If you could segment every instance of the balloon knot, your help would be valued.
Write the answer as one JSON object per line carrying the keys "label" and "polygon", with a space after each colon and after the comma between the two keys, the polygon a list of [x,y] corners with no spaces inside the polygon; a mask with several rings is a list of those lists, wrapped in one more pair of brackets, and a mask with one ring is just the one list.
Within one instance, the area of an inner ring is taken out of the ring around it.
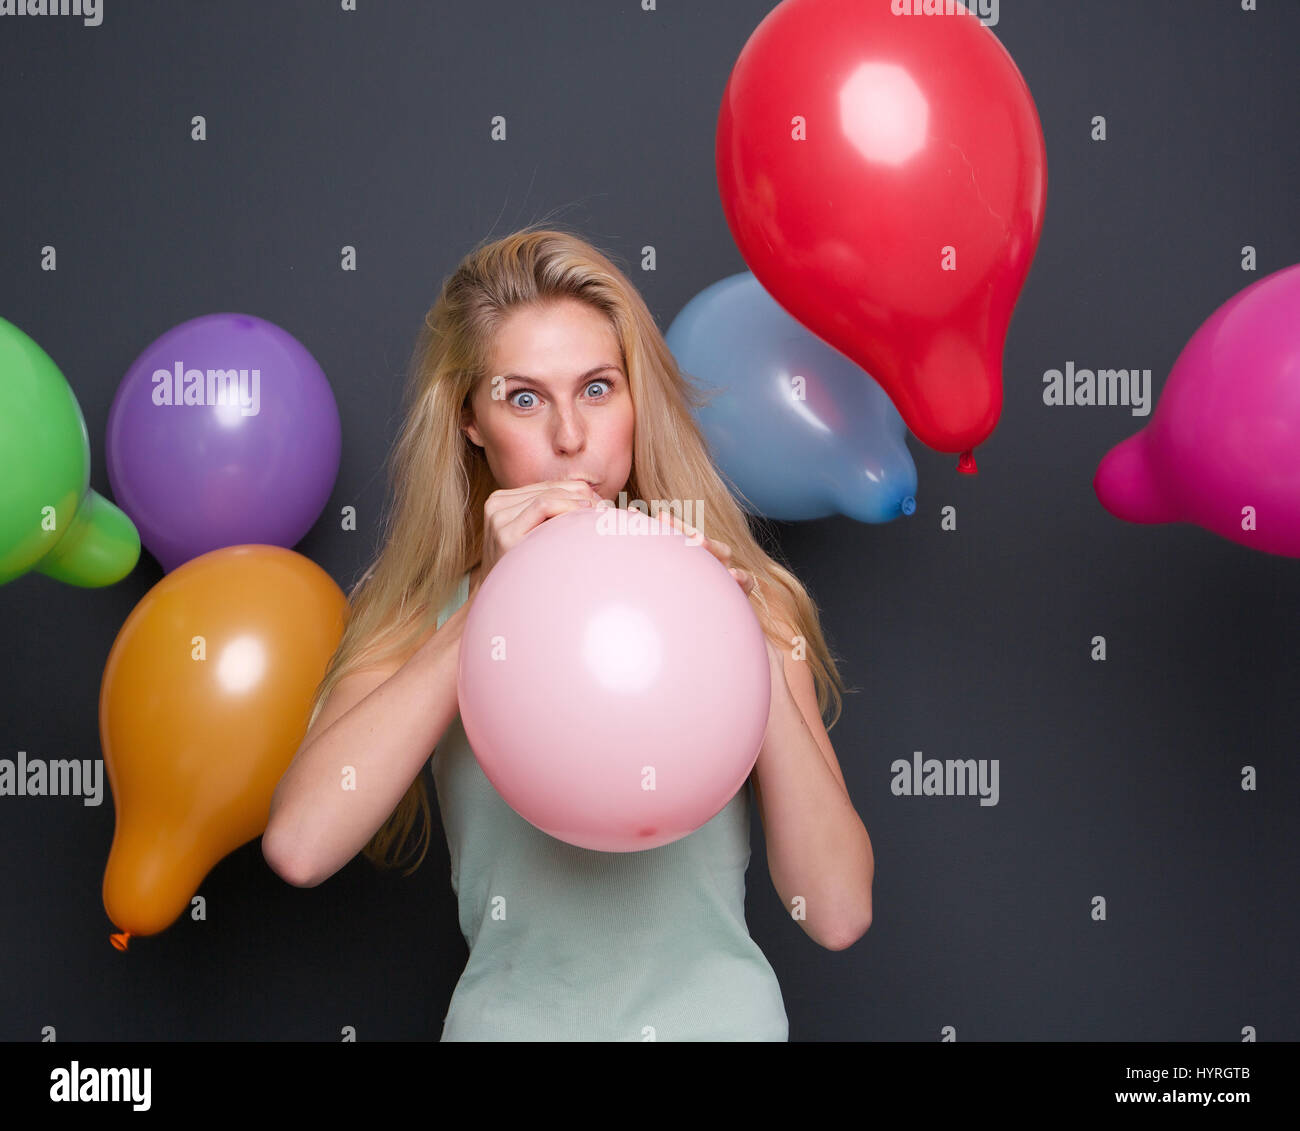
{"label": "balloon knot", "polygon": [[973,454],[973,450],[968,450],[961,453],[958,462],[957,469],[960,473],[969,474],[973,474],[977,473],[977,468]]}
{"label": "balloon knot", "polygon": [[110,940],[113,946],[121,951],[126,951],[130,935],[130,931],[124,931],[110,935]]}

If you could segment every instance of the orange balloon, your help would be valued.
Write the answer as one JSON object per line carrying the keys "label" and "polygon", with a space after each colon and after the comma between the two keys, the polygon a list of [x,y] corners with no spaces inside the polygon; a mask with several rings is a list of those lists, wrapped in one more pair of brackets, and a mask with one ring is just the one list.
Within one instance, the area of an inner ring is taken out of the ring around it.
{"label": "orange balloon", "polygon": [[131,612],[115,639],[104,670],[99,701],[100,736],[117,822],[104,878],[103,899],[109,918],[124,931],[112,941],[123,950],[130,935],[152,935],[173,924],[216,862],[265,831],[272,794],[305,735],[311,699],[340,640],[347,612],[347,598],[329,575],[306,557],[276,545],[242,545],[211,551],[185,563],[160,580]]}

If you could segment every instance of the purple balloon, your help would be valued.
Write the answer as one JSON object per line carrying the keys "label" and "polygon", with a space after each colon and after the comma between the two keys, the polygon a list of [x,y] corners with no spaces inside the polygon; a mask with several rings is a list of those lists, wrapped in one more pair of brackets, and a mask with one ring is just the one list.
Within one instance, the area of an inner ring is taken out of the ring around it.
{"label": "purple balloon", "polygon": [[136,523],[142,542],[167,572],[203,553],[233,545],[267,544],[291,549],[316,522],[334,487],[341,458],[341,427],[338,408],[327,378],[311,354],[296,338],[274,324],[246,313],[214,313],[181,323],[157,338],[132,364],[118,387],[107,421],[106,460],[115,503]]}

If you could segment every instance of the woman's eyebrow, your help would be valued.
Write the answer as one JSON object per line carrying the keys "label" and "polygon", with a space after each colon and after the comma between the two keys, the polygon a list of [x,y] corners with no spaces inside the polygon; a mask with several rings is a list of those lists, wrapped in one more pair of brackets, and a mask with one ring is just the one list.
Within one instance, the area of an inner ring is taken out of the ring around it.
{"label": "woman's eyebrow", "polygon": [[[598,373],[608,370],[617,370],[621,372],[619,366],[609,363],[604,363],[593,368],[576,378],[574,384],[579,385],[585,382]],[[545,385],[540,380],[516,374],[503,374],[503,380],[518,380],[531,382]]]}

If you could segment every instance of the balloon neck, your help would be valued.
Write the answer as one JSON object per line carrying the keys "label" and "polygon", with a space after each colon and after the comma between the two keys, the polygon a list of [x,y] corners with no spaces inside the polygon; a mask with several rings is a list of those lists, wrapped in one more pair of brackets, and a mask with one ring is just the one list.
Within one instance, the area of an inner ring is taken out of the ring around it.
{"label": "balloon neck", "polygon": [[92,489],[88,489],[69,521],[62,536],[39,561],[35,567],[38,572],[67,584],[83,587],[102,587],[123,579],[135,566],[140,556],[140,539],[137,529],[125,513]]}
{"label": "balloon neck", "polygon": [[958,472],[966,474],[973,474],[977,473],[977,466],[973,454],[973,450],[967,450],[960,454],[957,466]]}
{"label": "balloon neck", "polygon": [[128,931],[123,931],[110,935],[110,940],[113,946],[121,951],[126,951],[131,933]]}

